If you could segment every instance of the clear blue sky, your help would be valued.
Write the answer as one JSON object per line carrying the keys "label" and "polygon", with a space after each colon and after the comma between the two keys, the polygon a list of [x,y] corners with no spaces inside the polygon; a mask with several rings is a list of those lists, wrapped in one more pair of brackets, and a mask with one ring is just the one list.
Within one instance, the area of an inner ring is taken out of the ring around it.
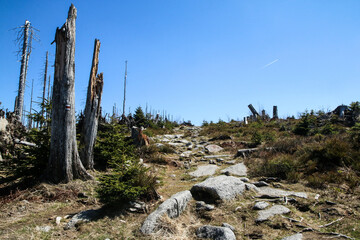
{"label": "clear blue sky", "polygon": [[[101,44],[99,71],[104,73],[104,88],[102,105],[105,112],[111,112],[115,102],[121,113],[123,94],[124,61],[128,60],[127,114],[130,106],[132,113],[139,104],[145,109],[146,103],[154,109],[165,110],[176,118],[187,120],[199,125],[204,120],[211,121],[241,119],[250,113],[246,105],[251,103],[258,109],[262,108],[271,113],[273,104],[278,106],[280,116],[284,117],[298,114],[306,109],[333,109],[338,105],[360,100],[360,0],[244,0],[156,0],[100,1],[73,1],[78,11],[76,39],[76,112],[84,108],[93,50],[94,39],[99,37]],[[55,46],[50,44],[54,39],[55,30],[65,22],[71,1],[24,1],[0,0],[0,55],[0,100],[5,108],[13,109],[18,83],[20,64],[15,54],[17,48],[13,42],[17,35],[9,29],[22,25],[27,18],[37,30],[41,41],[33,44],[34,49],[30,58],[25,104],[29,109],[31,79],[35,80],[35,93],[38,98],[41,94],[43,70],[46,50],[50,52],[50,64],[53,65]]]}

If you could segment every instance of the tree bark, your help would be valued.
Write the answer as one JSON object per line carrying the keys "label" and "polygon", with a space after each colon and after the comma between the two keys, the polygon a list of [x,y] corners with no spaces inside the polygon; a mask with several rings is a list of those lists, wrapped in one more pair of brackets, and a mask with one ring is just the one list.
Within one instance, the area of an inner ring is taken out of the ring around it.
{"label": "tree bark", "polygon": [[75,114],[75,94],[74,90],[75,80],[75,36],[77,11],[73,4],[69,7],[68,17],[66,22],[61,28],[57,28],[55,38],[56,45],[55,68],[53,90],[53,107],[52,112],[51,135],[50,152],[49,161],[46,172],[45,177],[48,181],[55,183],[68,182],[76,178],[84,179],[92,179],[91,175],[87,173],[80,160],[76,139]]}
{"label": "tree bark", "polygon": [[47,78],[48,61],[48,50],[46,53],[46,58],[45,67],[44,76],[43,93],[42,100],[42,104],[41,108],[42,106],[41,114],[42,118],[40,124],[40,128],[42,127],[45,122],[44,114],[45,101],[46,84]]}
{"label": "tree bark", "polygon": [[93,56],[89,82],[87,94],[86,107],[85,105],[84,116],[80,145],[80,151],[81,159],[83,164],[86,169],[93,169],[94,165],[93,151],[96,138],[97,134],[98,124],[98,120],[101,112],[100,111],[101,100],[103,85],[103,72],[96,76],[98,69],[98,60],[100,49],[100,41],[97,39],[95,39]]}
{"label": "tree bark", "polygon": [[19,85],[18,94],[15,106],[15,113],[19,121],[21,121],[23,112],[24,95],[25,89],[26,76],[27,60],[27,56],[28,40],[29,34],[30,22],[29,21],[25,21],[24,29],[23,42],[22,52],[21,61],[21,65],[19,81]]}

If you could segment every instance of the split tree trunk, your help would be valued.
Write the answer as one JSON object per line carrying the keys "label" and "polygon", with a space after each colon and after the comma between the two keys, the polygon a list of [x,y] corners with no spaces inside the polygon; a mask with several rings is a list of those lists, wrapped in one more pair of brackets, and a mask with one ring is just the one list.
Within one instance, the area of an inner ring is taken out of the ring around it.
{"label": "split tree trunk", "polygon": [[93,56],[89,82],[87,94],[86,106],[85,107],[80,146],[81,146],[80,153],[81,159],[83,164],[86,169],[93,169],[94,165],[93,151],[96,138],[97,134],[98,124],[98,120],[101,113],[100,108],[101,102],[101,98],[103,87],[103,73],[97,75],[98,67],[98,60],[100,48],[100,41],[97,39],[95,39]]}
{"label": "split tree trunk", "polygon": [[15,113],[19,121],[23,120],[22,119],[23,110],[24,96],[25,88],[26,76],[27,60],[27,56],[28,40],[29,34],[30,22],[26,20],[24,27],[23,45],[22,49],[21,64],[20,74],[19,81],[19,86],[17,98],[15,106]]}
{"label": "split tree trunk", "polygon": [[48,50],[46,53],[46,58],[45,67],[44,76],[43,93],[42,100],[42,104],[41,108],[42,106],[41,114],[42,118],[40,124],[40,128],[42,127],[45,122],[44,114],[45,110],[44,112],[45,106],[45,99],[46,85],[47,77],[48,61]]}
{"label": "split tree trunk", "polygon": [[76,139],[75,114],[75,95],[74,91],[75,77],[75,35],[77,10],[72,4],[69,9],[67,21],[61,28],[57,28],[55,38],[56,45],[55,68],[53,90],[53,106],[52,113],[51,136],[50,154],[49,161],[46,172],[46,179],[53,183],[68,182],[75,178],[86,179],[90,179],[93,177],[87,173],[80,160]]}

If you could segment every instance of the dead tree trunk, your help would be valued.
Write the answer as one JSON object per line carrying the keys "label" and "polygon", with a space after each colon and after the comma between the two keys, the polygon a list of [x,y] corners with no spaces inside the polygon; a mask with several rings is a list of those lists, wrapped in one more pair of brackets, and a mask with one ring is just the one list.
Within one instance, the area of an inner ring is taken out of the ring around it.
{"label": "dead tree trunk", "polygon": [[46,53],[46,60],[45,65],[44,78],[43,93],[42,102],[42,106],[41,106],[42,108],[41,113],[42,119],[40,123],[40,129],[43,125],[43,123],[45,123],[44,113],[45,101],[46,84],[47,78],[48,61],[48,50]]}
{"label": "dead tree trunk", "polygon": [[95,39],[94,50],[88,88],[86,104],[84,112],[84,119],[82,129],[81,139],[80,146],[80,153],[81,159],[83,164],[86,169],[93,169],[94,165],[93,152],[95,141],[97,134],[98,125],[98,121],[100,114],[100,110],[101,98],[103,86],[103,75],[102,73],[96,76],[98,68],[98,59],[100,48],[100,41],[97,39]]}
{"label": "dead tree trunk", "polygon": [[23,109],[24,98],[25,86],[26,76],[27,60],[28,40],[29,34],[30,22],[26,21],[24,26],[23,45],[22,47],[21,64],[18,93],[17,100],[15,106],[15,113],[19,121],[21,121],[22,117]]}
{"label": "dead tree trunk", "polygon": [[73,4],[69,7],[68,17],[66,22],[61,28],[57,28],[55,38],[56,45],[55,68],[53,90],[53,104],[52,115],[51,132],[50,155],[45,177],[49,181],[55,183],[68,182],[75,178],[86,179],[90,179],[93,177],[87,173],[80,160],[76,139],[75,114],[75,95],[74,91],[75,79],[75,36],[77,11]]}

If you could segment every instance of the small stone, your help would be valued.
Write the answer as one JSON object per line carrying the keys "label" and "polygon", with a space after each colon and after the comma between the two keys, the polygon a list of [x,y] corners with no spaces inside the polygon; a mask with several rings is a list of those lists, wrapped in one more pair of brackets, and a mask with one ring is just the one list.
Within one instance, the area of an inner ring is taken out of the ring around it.
{"label": "small stone", "polygon": [[260,187],[269,186],[269,184],[263,181],[261,181],[253,183],[256,187]]}
{"label": "small stone", "polygon": [[171,174],[170,177],[172,178],[176,178],[176,175],[175,174]]}
{"label": "small stone", "polygon": [[216,164],[215,160],[210,159],[209,162],[209,164]]}
{"label": "small stone", "polygon": [[213,205],[207,204],[203,201],[197,201],[196,204],[196,210],[203,210],[210,211],[214,210],[215,207]]}
{"label": "small stone", "polygon": [[38,231],[44,232],[48,232],[53,228],[50,226],[36,226],[35,230],[36,229]]}
{"label": "small stone", "polygon": [[320,194],[316,194],[314,198],[316,200],[318,200],[320,196]]}
{"label": "small stone", "polygon": [[60,223],[62,219],[63,218],[59,216],[57,217],[56,218],[56,222],[55,220],[56,224],[56,225],[60,225]]}
{"label": "small stone", "polygon": [[235,234],[234,234],[232,230],[226,227],[219,227],[207,225],[201,227],[196,230],[196,234],[198,238],[204,238],[218,240],[236,240]]}
{"label": "small stone", "polygon": [[257,201],[253,207],[254,210],[262,210],[268,207],[269,205],[269,203],[263,201],[259,201],[258,203]]}
{"label": "small stone", "polygon": [[217,158],[216,161],[219,162],[224,162],[224,159],[220,158]]}
{"label": "small stone", "polygon": [[249,182],[249,179],[245,177],[241,177],[240,180],[246,183]]}
{"label": "small stone", "polygon": [[280,205],[275,205],[270,208],[265,210],[260,210],[258,213],[258,217],[256,220],[256,222],[262,222],[267,220],[271,217],[276,215],[289,213],[290,211],[289,209],[284,206]]}
{"label": "small stone", "polygon": [[235,231],[235,228],[231,225],[227,223],[222,223],[222,227],[226,227],[232,230],[233,231]]}

